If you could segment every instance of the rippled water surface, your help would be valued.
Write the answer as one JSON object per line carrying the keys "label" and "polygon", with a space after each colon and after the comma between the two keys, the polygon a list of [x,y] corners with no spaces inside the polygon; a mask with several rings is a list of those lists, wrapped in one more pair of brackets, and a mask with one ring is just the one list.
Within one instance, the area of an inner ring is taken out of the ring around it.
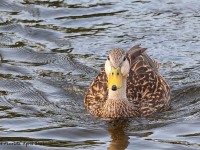
{"label": "rippled water surface", "polygon": [[[200,5],[199,0],[186,1],[182,0],[131,0],[127,1],[101,0],[60,0],[45,1],[35,0],[0,0],[0,7],[0,149],[107,149],[111,150],[136,149],[180,149],[184,150],[195,149],[200,149]],[[127,50],[136,44],[140,44],[148,49],[148,54],[161,63],[161,72],[169,82],[172,89],[172,102],[171,109],[150,119],[139,118],[128,121],[108,122],[94,118],[87,113],[83,106],[84,94],[90,82],[97,74],[104,63],[108,51],[115,46]]]}

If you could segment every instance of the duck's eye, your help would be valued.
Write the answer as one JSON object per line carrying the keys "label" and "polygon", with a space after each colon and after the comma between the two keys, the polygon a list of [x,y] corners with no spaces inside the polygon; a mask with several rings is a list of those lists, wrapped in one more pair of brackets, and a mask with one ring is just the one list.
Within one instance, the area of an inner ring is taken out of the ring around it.
{"label": "duck's eye", "polygon": [[123,61],[127,60],[126,59],[126,57],[124,57]]}
{"label": "duck's eye", "polygon": [[108,55],[107,59],[110,60],[110,57]]}

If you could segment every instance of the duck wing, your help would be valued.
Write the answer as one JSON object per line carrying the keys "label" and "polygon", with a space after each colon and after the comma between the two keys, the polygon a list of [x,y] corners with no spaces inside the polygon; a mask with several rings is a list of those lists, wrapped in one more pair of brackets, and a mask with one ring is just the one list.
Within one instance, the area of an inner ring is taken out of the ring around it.
{"label": "duck wing", "polygon": [[145,53],[146,49],[147,48],[141,48],[140,45],[136,45],[128,51],[127,55],[130,62],[131,66],[129,74],[127,81],[127,96],[130,102],[131,102],[137,107],[140,112],[141,116],[147,117],[157,112],[164,110],[168,108],[170,103],[170,90],[169,86],[165,80],[160,74],[158,71],[159,67],[159,64]]}
{"label": "duck wing", "polygon": [[89,87],[85,95],[84,104],[85,107],[91,114],[99,117],[102,116],[102,109],[106,101],[108,93],[107,82],[107,76],[104,69],[102,69],[100,73],[97,76],[92,82]]}

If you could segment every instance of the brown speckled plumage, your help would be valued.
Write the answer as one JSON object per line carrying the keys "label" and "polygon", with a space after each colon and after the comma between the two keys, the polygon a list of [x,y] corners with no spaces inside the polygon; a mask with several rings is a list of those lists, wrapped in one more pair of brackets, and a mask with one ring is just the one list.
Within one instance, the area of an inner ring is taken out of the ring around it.
{"label": "brown speckled plumage", "polygon": [[111,65],[115,66],[114,67],[118,65],[119,65],[120,61],[116,61],[120,59],[121,59],[122,56],[125,55],[125,51],[121,50],[123,49],[117,48],[112,48],[114,49],[110,50],[109,55],[114,55],[115,56],[113,61],[117,63]]}
{"label": "brown speckled plumage", "polygon": [[[158,71],[159,69],[159,65],[156,61],[152,59],[144,52],[147,48],[142,48],[138,45],[136,45],[127,52],[126,54],[130,63],[130,70],[127,78],[126,93],[128,100],[127,102],[118,100],[118,101],[113,100],[108,103],[106,103],[108,95],[107,76],[104,69],[100,72],[90,85],[85,95],[84,104],[86,108],[92,115],[103,118],[111,118],[113,119],[129,117],[147,117],[153,115],[154,113],[162,111],[168,109],[170,102],[170,89],[167,83]],[[113,53],[123,53],[119,55],[124,55],[123,51],[118,49],[114,49]]]}

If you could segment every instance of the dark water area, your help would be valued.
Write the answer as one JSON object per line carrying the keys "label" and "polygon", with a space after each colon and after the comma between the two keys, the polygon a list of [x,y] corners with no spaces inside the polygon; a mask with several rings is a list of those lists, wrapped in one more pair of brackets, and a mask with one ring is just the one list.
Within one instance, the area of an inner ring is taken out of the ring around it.
{"label": "dark water area", "polygon": [[[196,0],[185,1],[181,0],[132,0],[128,1],[112,0],[96,0],[92,1],[84,0],[54,0],[50,1],[24,0],[0,0],[0,7],[0,149],[95,149],[99,150],[106,149],[110,150],[139,149],[155,150],[166,149],[178,149],[185,150],[200,149],[200,2]],[[159,62],[161,66],[161,73],[170,84],[172,91],[172,102],[170,110],[159,114],[152,118],[147,119],[141,118],[135,118],[128,121],[109,122],[94,118],[85,111],[83,104],[84,94],[88,86],[103,65],[108,51],[115,46],[127,50],[137,43],[148,49],[148,54]]]}

